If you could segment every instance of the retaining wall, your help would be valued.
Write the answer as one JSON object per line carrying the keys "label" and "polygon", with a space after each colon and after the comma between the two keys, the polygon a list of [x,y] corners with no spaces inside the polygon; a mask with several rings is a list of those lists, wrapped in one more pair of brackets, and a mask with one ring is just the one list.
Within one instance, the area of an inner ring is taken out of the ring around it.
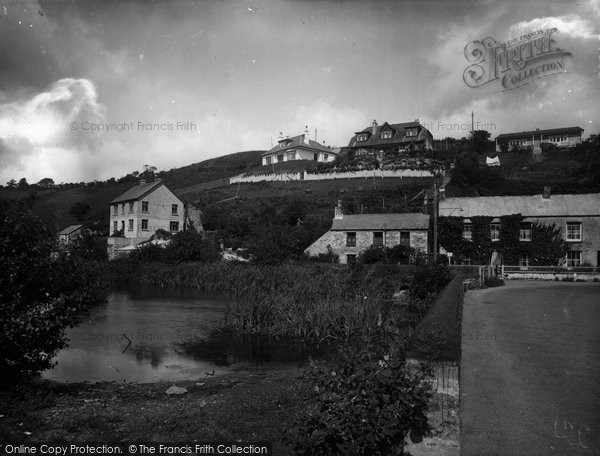
{"label": "retaining wall", "polygon": [[275,173],[255,175],[248,175],[242,174],[230,178],[230,185],[240,183],[249,183],[269,181],[275,182],[290,181],[301,181],[299,180],[312,181],[363,178],[363,179],[374,178],[391,178],[420,177],[425,178],[432,177],[432,173],[428,170],[406,169],[399,169],[397,170],[367,170],[343,172],[321,173],[304,173],[300,172],[292,173]]}

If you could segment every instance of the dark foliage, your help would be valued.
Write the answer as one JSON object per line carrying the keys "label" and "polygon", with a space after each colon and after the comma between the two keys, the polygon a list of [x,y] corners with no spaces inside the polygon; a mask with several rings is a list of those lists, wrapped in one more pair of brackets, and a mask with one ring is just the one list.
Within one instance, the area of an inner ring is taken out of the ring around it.
{"label": "dark foliage", "polygon": [[52,366],[52,360],[57,351],[66,345],[64,329],[75,325],[82,313],[102,300],[102,284],[95,266],[68,252],[59,252],[55,232],[30,213],[3,203],[0,207],[0,255],[3,263],[0,269],[0,351],[0,369],[3,373],[2,380],[6,382],[42,371]]}
{"label": "dark foliage", "polygon": [[453,275],[449,268],[446,265],[437,263],[424,263],[417,266],[411,282],[409,288],[410,295],[415,298],[422,300],[433,294],[436,295],[452,280]]}
{"label": "dark foliage", "polygon": [[286,439],[293,454],[305,456],[352,455],[379,455],[402,454],[407,436],[417,443],[430,430],[426,415],[431,394],[430,386],[425,380],[430,373],[424,366],[412,370],[406,365],[403,347],[394,346],[386,339],[355,347],[342,349],[338,361],[331,363],[312,363],[306,374],[314,383],[313,396],[314,406],[308,414],[300,417],[293,429],[286,429]]}

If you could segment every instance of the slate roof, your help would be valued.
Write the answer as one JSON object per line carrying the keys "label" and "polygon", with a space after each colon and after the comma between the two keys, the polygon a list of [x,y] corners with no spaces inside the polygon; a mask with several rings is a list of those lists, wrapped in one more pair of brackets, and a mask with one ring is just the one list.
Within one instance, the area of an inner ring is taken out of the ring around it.
{"label": "slate roof", "polygon": [[464,217],[481,216],[500,217],[505,215],[520,214],[531,217],[568,216],[600,216],[600,193],[593,193],[589,194],[559,194],[551,195],[549,199],[543,199],[542,195],[516,196],[463,197],[447,198],[440,201],[439,210],[440,216],[451,216]]}
{"label": "slate roof", "polygon": [[155,181],[137,185],[129,189],[125,192],[116,198],[109,203],[116,203],[124,201],[128,201],[137,200],[142,198],[160,186],[165,184],[161,181],[157,180]]}
{"label": "slate roof", "polygon": [[540,130],[527,131],[511,133],[501,134],[496,137],[496,139],[507,139],[525,137],[530,137],[534,135],[547,135],[566,134],[573,133],[580,134],[585,130],[579,127],[575,126],[573,127],[569,127],[559,128]]}
{"label": "slate roof", "polygon": [[72,225],[67,227],[58,233],[60,234],[58,235],[69,235],[73,233],[83,227],[83,225]]}
{"label": "slate roof", "polygon": [[333,231],[340,230],[401,230],[427,230],[429,227],[429,215],[420,213],[384,213],[380,214],[344,214],[342,219],[334,219],[331,230]]}
{"label": "slate roof", "polygon": [[[429,131],[418,122],[412,122],[392,124],[385,122],[381,125],[377,125],[375,133],[373,135],[372,126],[367,127],[360,131],[356,132],[349,142],[348,147],[370,147],[379,145],[400,144],[405,144],[425,140]],[[417,136],[411,137],[406,137],[406,129],[411,128],[412,127],[419,127],[419,131]],[[392,137],[388,139],[381,139],[380,134],[385,129],[391,129],[392,133]],[[362,133],[369,133],[369,136],[367,140],[358,142],[356,139],[356,135]]]}
{"label": "slate roof", "polygon": [[301,148],[315,150],[334,155],[338,152],[334,151],[336,150],[330,149],[315,141],[309,139],[309,143],[307,144],[304,143],[304,135],[299,135],[297,136],[280,140],[278,145],[267,151],[262,153],[261,156],[265,156],[286,151],[287,150]]}

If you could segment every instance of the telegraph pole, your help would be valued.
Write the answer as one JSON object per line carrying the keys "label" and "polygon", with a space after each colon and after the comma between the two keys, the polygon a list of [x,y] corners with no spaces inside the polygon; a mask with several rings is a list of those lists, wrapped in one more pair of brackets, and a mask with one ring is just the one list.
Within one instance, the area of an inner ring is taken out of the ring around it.
{"label": "telegraph pole", "polygon": [[438,170],[436,166],[434,169],[433,202],[433,250],[433,254],[434,262],[437,261],[438,251],[438,214],[439,210],[438,187]]}

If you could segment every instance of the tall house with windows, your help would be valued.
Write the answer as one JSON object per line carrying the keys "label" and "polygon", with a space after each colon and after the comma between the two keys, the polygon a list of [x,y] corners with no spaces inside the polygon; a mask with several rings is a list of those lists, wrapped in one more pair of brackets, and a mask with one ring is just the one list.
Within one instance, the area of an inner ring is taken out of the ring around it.
{"label": "tall house with windows", "polygon": [[[492,243],[501,241],[502,225],[502,217],[520,214],[523,218],[518,229],[519,244],[522,248],[518,260],[520,266],[526,267],[536,262],[528,245],[532,240],[532,224],[553,224],[561,229],[562,235],[570,247],[562,262],[567,267],[587,265],[600,266],[600,193],[588,194],[560,194],[552,195],[549,187],[545,187],[543,194],[522,196],[459,197],[442,199],[439,204],[439,217],[462,217],[462,238],[467,241],[473,241],[473,217],[489,217],[489,235]],[[459,259],[457,254],[455,261],[470,265],[473,261],[468,253],[463,253]],[[489,259],[491,264],[500,264],[504,261],[498,252]]]}
{"label": "tall house with windows", "polygon": [[342,149],[345,151],[353,151],[358,156],[374,156],[394,154],[398,154],[413,150],[429,150],[433,149],[433,137],[430,131],[419,123],[418,119],[412,122],[391,124],[386,122],[380,125],[374,120],[371,125],[355,133],[350,140],[348,146]]}
{"label": "tall house with windows", "polygon": [[340,263],[345,264],[354,262],[358,255],[370,247],[384,247],[389,248],[399,245],[403,245],[425,253],[428,251],[428,245],[429,215],[420,213],[392,213],[370,214],[343,214],[340,201],[334,211],[334,217],[331,229],[305,250],[306,254],[310,256],[331,253],[338,255]]}
{"label": "tall house with windows", "polygon": [[185,211],[185,205],[160,179],[152,182],[141,182],[110,202],[110,236],[108,240],[108,252],[110,257],[114,257],[120,251],[125,252],[130,248],[150,238],[159,229],[174,233],[184,229]]}

